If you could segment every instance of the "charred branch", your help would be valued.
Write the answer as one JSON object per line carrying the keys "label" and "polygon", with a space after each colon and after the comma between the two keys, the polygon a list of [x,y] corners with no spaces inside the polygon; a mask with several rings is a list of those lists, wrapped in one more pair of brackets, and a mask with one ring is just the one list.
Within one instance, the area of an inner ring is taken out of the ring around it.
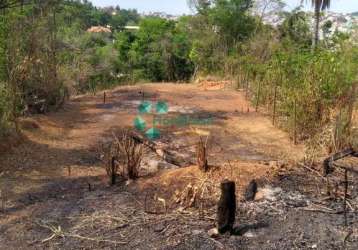
{"label": "charred branch", "polygon": [[358,157],[358,152],[351,148],[344,150],[333,155],[325,159],[323,163],[323,172],[324,176],[326,176],[334,172],[334,168],[335,166],[338,167],[345,169],[347,169],[352,172],[358,173],[358,170],[356,169],[351,168],[335,164],[335,161],[351,156],[356,157]]}

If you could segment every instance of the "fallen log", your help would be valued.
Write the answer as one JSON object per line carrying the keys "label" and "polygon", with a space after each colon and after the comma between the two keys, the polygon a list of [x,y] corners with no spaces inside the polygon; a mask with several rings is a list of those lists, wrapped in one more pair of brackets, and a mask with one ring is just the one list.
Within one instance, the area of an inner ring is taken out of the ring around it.
{"label": "fallen log", "polygon": [[165,161],[169,163],[178,167],[184,167],[190,164],[192,164],[192,162],[187,162],[187,160],[182,157],[175,152],[167,149],[155,142],[151,141],[147,139],[141,135],[135,132],[131,133],[132,138],[134,139],[136,143],[142,144],[147,147],[159,156]]}

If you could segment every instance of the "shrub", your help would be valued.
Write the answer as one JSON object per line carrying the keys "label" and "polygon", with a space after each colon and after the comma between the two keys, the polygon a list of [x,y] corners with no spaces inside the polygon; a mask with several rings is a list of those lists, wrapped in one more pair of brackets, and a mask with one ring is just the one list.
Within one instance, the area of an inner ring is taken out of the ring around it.
{"label": "shrub", "polygon": [[9,92],[4,83],[0,82],[0,136],[4,135],[8,130],[10,126],[11,112],[11,102]]}
{"label": "shrub", "polygon": [[139,177],[139,169],[143,155],[143,145],[136,142],[128,131],[121,131],[121,132],[113,134],[113,138],[111,142],[106,145],[102,145],[102,152],[101,152],[105,166],[106,172],[109,179],[109,183],[112,185],[115,185],[118,173],[121,169],[121,175],[125,178],[134,180]]}
{"label": "shrub", "polygon": [[129,179],[135,179],[139,177],[139,168],[142,160],[143,154],[143,146],[142,144],[138,144],[128,132],[123,132],[119,138],[115,137],[118,144],[120,153],[121,153],[125,168]]}

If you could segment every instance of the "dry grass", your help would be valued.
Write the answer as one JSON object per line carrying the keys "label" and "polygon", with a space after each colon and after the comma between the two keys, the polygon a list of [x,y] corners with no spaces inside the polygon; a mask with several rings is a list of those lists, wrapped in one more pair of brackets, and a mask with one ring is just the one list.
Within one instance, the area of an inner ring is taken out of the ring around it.
{"label": "dry grass", "polygon": [[115,136],[115,140],[118,145],[120,153],[124,158],[123,160],[125,168],[127,172],[127,175],[129,179],[135,179],[139,177],[139,170],[140,164],[142,160],[143,154],[143,145],[136,142],[130,134],[129,132],[124,132],[119,136],[121,137]]}
{"label": "dry grass", "polygon": [[113,133],[113,138],[111,142],[106,145],[102,145],[102,157],[109,180],[111,185],[115,185],[118,173],[121,169],[120,175],[125,178],[134,180],[139,177],[139,168],[142,160],[143,154],[143,145],[136,142],[131,135],[130,131],[121,131],[117,133]]}
{"label": "dry grass", "polygon": [[118,143],[114,140],[113,139],[110,143],[101,145],[101,156],[107,175],[108,176],[110,185],[115,185],[116,183],[116,179],[119,169],[119,160],[121,156],[120,149]]}
{"label": "dry grass", "polygon": [[270,183],[276,171],[271,166],[257,163],[238,161],[233,161],[218,167],[212,167],[205,173],[200,170],[197,165],[168,171],[164,171],[157,175],[146,179],[142,179],[140,182],[136,183],[136,189],[141,192],[154,193],[167,201],[168,208],[182,207],[184,209],[194,207],[201,209],[209,207],[217,202],[220,194],[220,184],[223,180],[228,179],[235,181],[236,185],[236,192],[240,200],[246,187],[252,179],[260,180],[260,183]]}

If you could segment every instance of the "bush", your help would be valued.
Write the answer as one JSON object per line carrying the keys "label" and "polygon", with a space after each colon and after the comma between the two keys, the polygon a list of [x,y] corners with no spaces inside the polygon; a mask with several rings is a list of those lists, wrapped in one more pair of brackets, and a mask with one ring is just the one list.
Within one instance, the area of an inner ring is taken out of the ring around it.
{"label": "bush", "polygon": [[121,153],[125,168],[129,179],[137,179],[139,176],[139,168],[142,160],[143,154],[143,146],[142,144],[138,144],[128,132],[124,132],[120,137],[116,137],[116,141],[118,144],[120,153]]}
{"label": "bush", "polygon": [[130,132],[126,131],[121,131],[121,132],[113,134],[113,138],[111,142],[106,145],[102,145],[101,151],[102,157],[110,184],[112,185],[116,184],[117,175],[120,169],[122,170],[120,174],[125,178],[133,180],[139,178],[139,168],[142,160],[143,154],[143,145],[137,143],[132,137]]}
{"label": "bush", "polygon": [[7,132],[10,127],[11,112],[12,108],[11,105],[10,94],[4,83],[0,82],[0,136],[3,136]]}
{"label": "bush", "polygon": [[[273,52],[273,56],[262,62],[256,63],[258,59],[252,57],[247,60],[242,60],[240,68],[244,71],[243,75],[247,76],[248,84],[241,84],[246,88],[255,104],[268,106],[274,122],[280,125],[292,134],[292,138],[304,140],[310,138],[320,131],[324,126],[335,120],[337,115],[336,110],[343,110],[350,104],[347,100],[351,95],[352,89],[357,71],[354,60],[352,60],[352,53],[343,48],[334,51],[324,50],[319,50],[314,53],[310,51],[280,49]],[[340,118],[344,120],[348,119],[349,115]]]}

